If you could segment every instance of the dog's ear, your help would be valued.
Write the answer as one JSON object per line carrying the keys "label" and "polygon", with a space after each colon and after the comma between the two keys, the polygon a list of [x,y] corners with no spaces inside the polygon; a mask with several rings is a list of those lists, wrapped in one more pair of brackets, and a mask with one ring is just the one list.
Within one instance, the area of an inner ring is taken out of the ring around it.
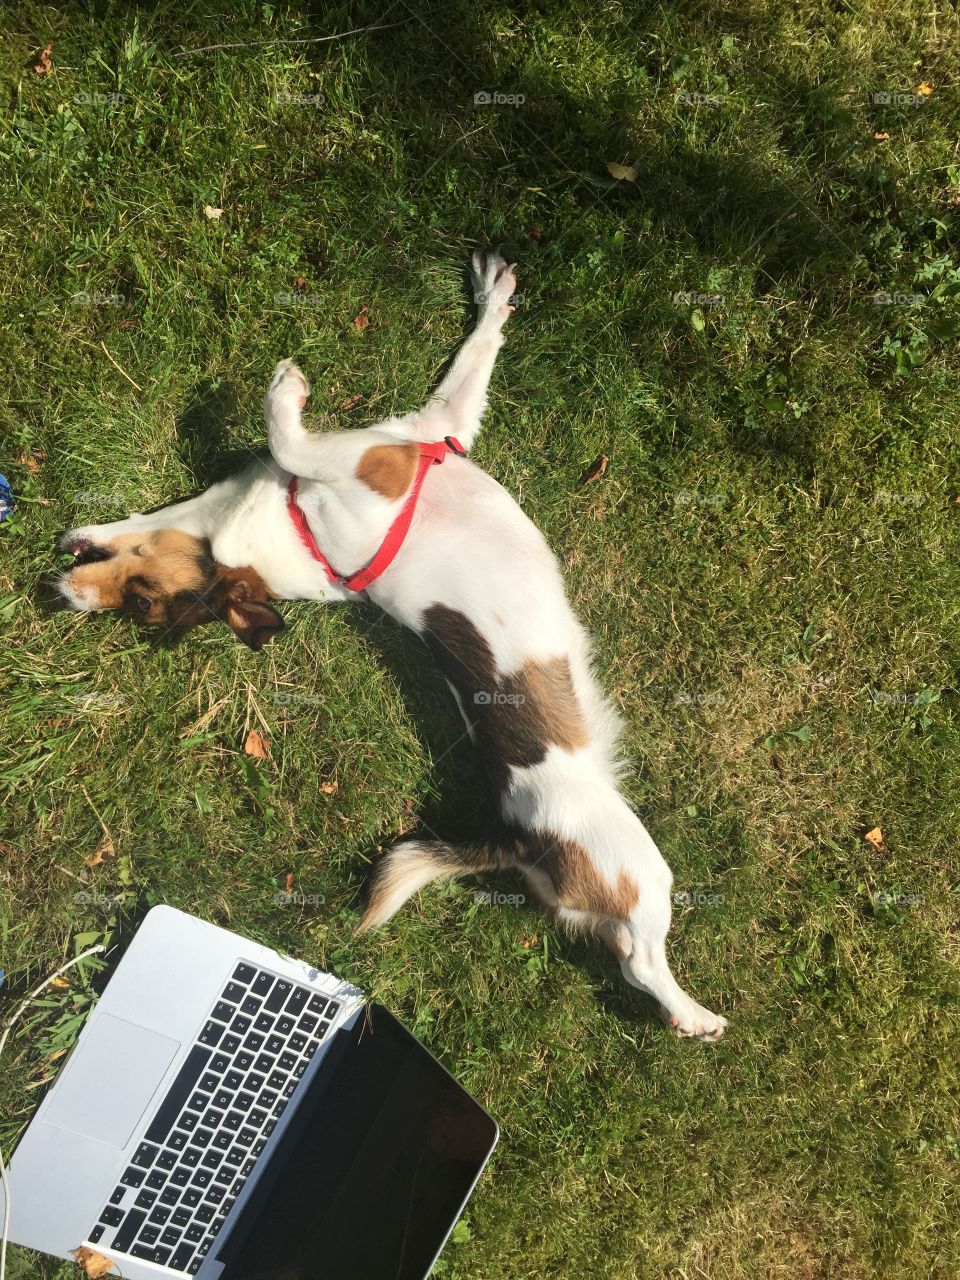
{"label": "dog's ear", "polygon": [[256,651],[286,626],[283,618],[269,603],[269,594],[262,578],[250,567],[221,570],[215,590],[215,610],[218,617],[228,624],[240,640]]}

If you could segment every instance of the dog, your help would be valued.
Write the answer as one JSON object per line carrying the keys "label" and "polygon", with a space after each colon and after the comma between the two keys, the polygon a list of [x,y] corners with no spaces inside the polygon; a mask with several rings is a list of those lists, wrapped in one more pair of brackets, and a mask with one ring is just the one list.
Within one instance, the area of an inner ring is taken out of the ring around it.
{"label": "dog", "polygon": [[663,856],[618,789],[618,718],[592,679],[589,640],[567,601],[558,565],[539,531],[502,487],[465,457],[479,432],[490,379],[516,288],[515,271],[497,253],[474,254],[472,266],[478,321],[424,408],[362,429],[312,434],[300,419],[310,389],[291,359],[278,364],[264,401],[272,464],[256,463],[195,497],[149,514],[71,530],[60,542],[75,562],[58,583],[64,600],[77,611],[129,609],[147,623],[173,627],[221,620],[256,651],[284,627],[272,600],[345,601],[361,593],[426,641],[462,713],[496,798],[503,833],[489,840],[458,846],[440,840],[408,839],[390,849],[373,871],[362,931],[384,924],[406,900],[434,879],[507,869],[520,870],[534,895],[568,928],[595,934],[614,952],[627,982],[652,996],[667,1024],[680,1036],[719,1040],[727,1021],[695,1002],[676,982],[665,957],[673,878]]}

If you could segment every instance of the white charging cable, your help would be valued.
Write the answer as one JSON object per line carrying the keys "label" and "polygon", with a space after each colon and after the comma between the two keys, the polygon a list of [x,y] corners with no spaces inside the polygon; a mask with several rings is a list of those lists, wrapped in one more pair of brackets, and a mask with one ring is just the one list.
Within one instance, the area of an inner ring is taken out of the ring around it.
{"label": "white charging cable", "polygon": [[[102,943],[83,952],[48,976],[41,985],[25,998],[15,1011],[7,1023],[0,1038],[0,1057],[13,1026],[28,1007],[46,988],[51,982],[88,956],[104,952],[107,948]],[[6,1259],[10,1214],[10,1191],[6,1166],[0,1149],[0,1179],[4,1194],[4,1208],[2,1230],[0,1241],[0,1280],[5,1280],[6,1268]]]}

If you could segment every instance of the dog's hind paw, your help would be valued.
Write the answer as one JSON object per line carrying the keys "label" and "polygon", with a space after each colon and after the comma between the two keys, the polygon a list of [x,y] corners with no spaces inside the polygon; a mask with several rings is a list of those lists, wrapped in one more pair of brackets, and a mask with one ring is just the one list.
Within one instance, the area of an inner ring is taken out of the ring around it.
{"label": "dog's hind paw", "polygon": [[515,264],[509,265],[497,251],[482,252],[478,250],[472,255],[472,277],[474,292],[474,301],[478,306],[481,318],[491,312],[501,324],[514,311],[516,303],[516,284]]}
{"label": "dog's hind paw", "polygon": [[271,381],[268,394],[271,399],[279,399],[288,395],[296,398],[299,408],[303,407],[310,393],[309,385],[303,373],[292,359],[287,359],[278,363]]}
{"label": "dog's hind paw", "polygon": [[665,1020],[675,1034],[682,1038],[693,1038],[705,1041],[715,1041],[721,1038],[728,1024],[726,1019],[711,1012],[690,999],[689,1006],[679,1013],[665,1014]]}

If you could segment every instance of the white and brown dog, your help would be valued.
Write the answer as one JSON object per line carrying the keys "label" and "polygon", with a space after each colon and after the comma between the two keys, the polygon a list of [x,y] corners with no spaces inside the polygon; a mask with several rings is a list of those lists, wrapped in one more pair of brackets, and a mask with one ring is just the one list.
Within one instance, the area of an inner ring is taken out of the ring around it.
{"label": "white and brown dog", "polygon": [[284,626],[271,598],[343,601],[364,590],[368,598],[427,641],[454,694],[491,781],[504,825],[503,837],[465,847],[419,838],[396,845],[376,868],[361,929],[382,924],[413,894],[435,878],[515,867],[564,925],[597,933],[618,957],[626,981],[655,997],[668,1024],[681,1036],[718,1039],[727,1023],[688,997],[673,977],[664,950],[671,912],[671,872],[651,838],[617,789],[617,717],[593,683],[588,639],[568,604],[557,565],[542,536],[503,487],[463,457],[479,431],[487,390],[517,280],[498,254],[476,255],[473,262],[480,317],[432,399],[421,410],[362,429],[315,435],[301,425],[308,384],[291,360],[278,365],[264,402],[273,466],[257,463],[199,496],[152,513],[70,531],[60,544],[76,558],[59,587],[68,604],[80,610],[131,608],[148,622],[173,626],[221,619],[255,650]]}

